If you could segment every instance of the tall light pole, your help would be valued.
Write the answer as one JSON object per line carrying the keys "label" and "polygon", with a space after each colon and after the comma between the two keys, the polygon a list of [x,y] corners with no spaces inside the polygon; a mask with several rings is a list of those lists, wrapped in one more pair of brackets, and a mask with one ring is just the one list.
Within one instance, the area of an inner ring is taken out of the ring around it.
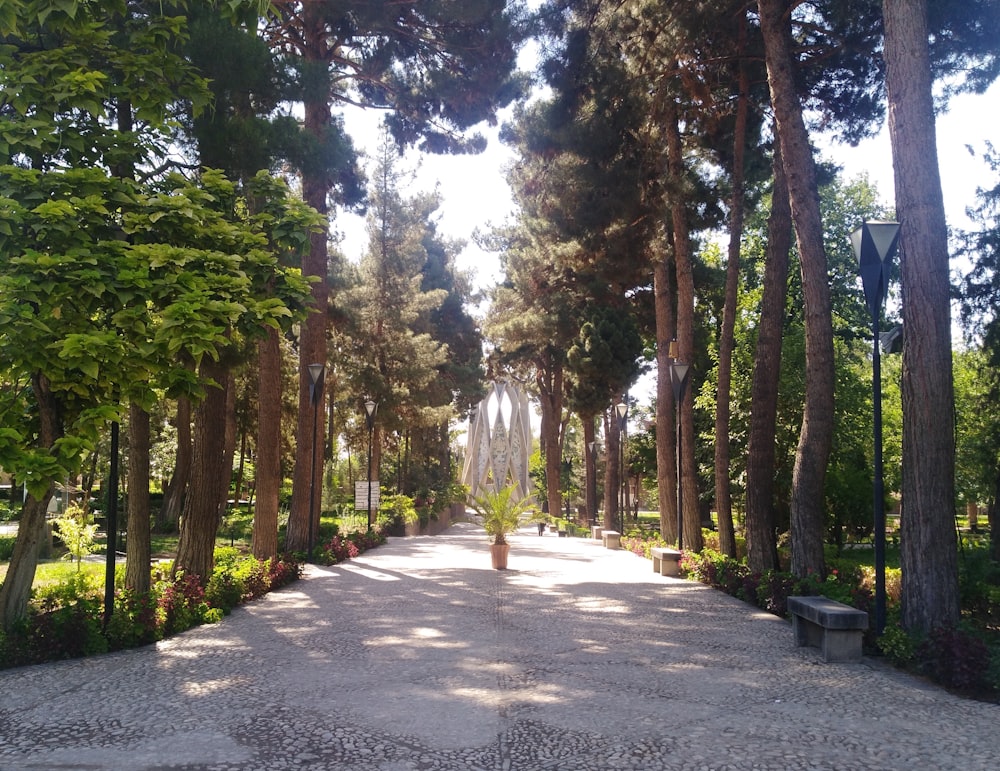
{"label": "tall light pole", "polygon": [[310,402],[313,408],[312,447],[309,506],[309,527],[307,543],[308,547],[307,561],[313,560],[314,539],[316,524],[315,495],[315,484],[318,444],[317,437],[319,404],[321,400],[324,378],[325,368],[323,364],[316,363],[308,365],[310,381]]}
{"label": "tall light pole", "polygon": [[378,406],[375,401],[369,399],[364,402],[366,421],[369,435],[368,450],[367,493],[367,522],[368,530],[372,529],[372,496],[371,492],[372,480],[372,452],[374,421]]}
{"label": "tall light pole", "polygon": [[678,361],[678,345],[676,339],[670,343],[668,356],[673,360],[670,366],[670,374],[675,406],[675,429],[676,433],[675,446],[676,488],[677,544],[677,549],[683,549],[683,506],[682,443],[681,408],[690,371],[690,365]]}
{"label": "tall light pole", "polygon": [[885,570],[885,553],[886,547],[882,445],[882,418],[879,320],[887,288],[889,264],[898,247],[900,224],[892,221],[869,221],[864,223],[849,236],[857,259],[867,307],[871,318],[873,341],[873,398],[874,448],[873,481],[875,583],[875,634],[879,636],[884,632],[886,611]]}
{"label": "tall light pole", "polygon": [[624,535],[626,497],[625,490],[626,481],[625,470],[625,450],[628,409],[628,405],[624,401],[617,404],[615,408],[618,421],[619,436],[620,476],[619,503],[619,532]]}

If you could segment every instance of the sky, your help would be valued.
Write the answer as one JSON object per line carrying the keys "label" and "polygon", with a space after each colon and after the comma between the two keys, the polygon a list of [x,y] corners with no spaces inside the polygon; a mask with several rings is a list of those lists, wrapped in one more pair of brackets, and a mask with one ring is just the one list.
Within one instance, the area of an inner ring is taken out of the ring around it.
{"label": "sky", "polygon": [[[483,132],[489,139],[488,149],[479,156],[433,156],[410,152],[405,156],[403,168],[415,170],[415,178],[410,195],[438,187],[442,200],[438,221],[439,232],[449,238],[465,241],[466,246],[456,260],[458,268],[472,272],[476,286],[485,287],[494,284],[501,276],[498,256],[483,252],[474,243],[473,236],[476,231],[488,231],[491,225],[500,225],[514,213],[514,205],[504,178],[504,168],[513,158],[512,151],[497,140],[498,127],[486,127]],[[991,139],[1000,147],[1000,84],[996,84],[984,95],[961,95],[952,99],[947,112],[938,116],[937,127],[939,164],[949,226],[968,226],[965,209],[974,202],[977,186],[994,185],[985,165],[970,154],[968,145],[981,154],[985,141]],[[855,148],[816,139],[824,147],[823,156],[840,164],[847,180],[867,171],[885,203],[892,205],[894,197],[891,152],[887,128]],[[341,247],[349,259],[358,260],[367,242],[363,218],[340,213],[333,226],[345,235]],[[378,135],[379,114],[356,111],[346,117],[348,129],[359,146],[374,156]],[[509,110],[502,119],[509,118]]]}

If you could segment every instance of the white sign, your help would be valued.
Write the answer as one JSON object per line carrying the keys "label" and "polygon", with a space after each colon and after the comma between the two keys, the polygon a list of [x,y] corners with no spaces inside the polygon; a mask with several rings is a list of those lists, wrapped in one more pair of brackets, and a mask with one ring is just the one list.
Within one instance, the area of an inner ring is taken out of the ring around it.
{"label": "white sign", "polygon": [[[355,482],[355,509],[361,511],[367,511],[369,507],[369,482],[362,480]],[[376,510],[379,506],[380,486],[380,481],[374,481],[370,483],[370,503],[372,511]]]}

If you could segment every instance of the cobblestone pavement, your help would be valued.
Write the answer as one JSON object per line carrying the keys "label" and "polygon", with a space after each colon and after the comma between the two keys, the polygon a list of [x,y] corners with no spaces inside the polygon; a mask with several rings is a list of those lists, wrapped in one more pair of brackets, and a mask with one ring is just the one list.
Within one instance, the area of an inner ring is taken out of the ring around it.
{"label": "cobblestone pavement", "polygon": [[509,571],[491,571],[484,533],[470,524],[458,524],[441,536],[397,539],[342,566],[309,568],[303,581],[238,610],[218,625],[202,627],[145,649],[0,673],[0,769],[357,769],[361,771],[443,771],[657,769],[897,769],[1000,769],[1000,707],[961,699],[873,660],[825,665],[816,649],[795,647],[790,624],[701,585],[655,575],[648,560],[586,540],[520,533],[513,540]]}

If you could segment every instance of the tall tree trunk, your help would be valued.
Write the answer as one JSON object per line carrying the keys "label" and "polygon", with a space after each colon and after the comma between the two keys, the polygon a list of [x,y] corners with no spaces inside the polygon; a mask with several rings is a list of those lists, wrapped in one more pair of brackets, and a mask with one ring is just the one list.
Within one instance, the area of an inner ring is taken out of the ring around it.
{"label": "tall tree trunk", "polygon": [[541,444],[545,462],[546,480],[546,500],[550,515],[558,516],[561,510],[560,475],[561,465],[560,442],[560,429],[562,424],[563,370],[561,364],[551,363],[547,369],[539,367],[536,379],[540,400],[542,414],[541,427]]}
{"label": "tall tree trunk", "polygon": [[740,249],[743,230],[745,197],[744,166],[748,104],[749,80],[742,56],[746,32],[746,13],[741,15],[739,34],[740,42],[739,90],[734,130],[732,181],[732,194],[730,202],[729,238],[723,319],[720,335],[715,428],[715,504],[719,530],[720,552],[736,558],[735,528],[733,520],[730,482],[731,468],[730,429],[732,356],[734,347],[735,325],[740,268]]}
{"label": "tall tree trunk", "polygon": [[203,583],[207,582],[213,570],[215,541],[224,509],[232,468],[226,468],[226,431],[219,428],[225,426],[228,395],[232,379],[227,367],[206,357],[200,366],[201,377],[219,385],[209,386],[205,397],[195,410],[194,425],[193,460],[188,494],[186,498],[174,571],[198,576]]}
{"label": "tall tree trunk", "polygon": [[[308,365],[314,363],[327,364],[326,333],[328,297],[328,256],[327,252],[328,226],[310,235],[310,250],[303,256],[302,275],[317,279],[312,285],[312,311],[302,323],[299,345],[299,400],[292,502],[285,547],[293,551],[306,551],[311,539],[314,543],[318,530],[318,518],[309,516],[310,489],[322,490],[322,463],[312,464],[314,441],[322,448],[325,423],[319,424],[313,433],[314,409],[321,415],[325,414],[325,388],[319,390],[317,407],[310,400],[310,381]],[[331,98],[329,78],[326,70],[329,54],[326,30],[321,17],[324,12],[323,3],[306,3],[303,7],[303,55],[312,73],[311,88],[304,96],[304,123],[306,131],[321,144],[325,143],[330,121]],[[327,202],[330,185],[325,172],[307,165],[302,172],[303,199],[325,218],[329,211]],[[311,519],[313,528],[312,539],[309,532]]]}
{"label": "tall tree trunk", "polygon": [[169,527],[176,528],[182,511],[191,469],[192,444],[191,427],[191,402],[185,397],[180,397],[176,404],[175,426],[177,433],[177,446],[173,474],[163,497],[158,524],[161,530],[165,530]]}
{"label": "tall tree trunk", "polygon": [[921,632],[958,623],[959,607],[954,489],[954,404],[951,348],[947,230],[937,157],[931,69],[929,60],[926,0],[886,0],[883,4],[890,137],[892,145],[897,215],[902,224],[900,240],[904,337],[902,388],[903,412],[901,553],[903,625],[908,629]]}
{"label": "tall tree trunk", "polygon": [[780,146],[775,145],[772,202],[767,228],[766,260],[752,382],[750,422],[748,432],[746,470],[746,520],[748,563],[751,569],[757,572],[778,569],[778,560],[774,506],[775,442],[782,349],[782,334],[786,309],[788,272],[792,233],[791,215]]}
{"label": "tall tree trunk", "polygon": [[142,594],[149,592],[151,580],[150,562],[151,554],[150,523],[150,418],[149,413],[136,403],[130,403],[129,408],[129,431],[126,566],[125,584],[127,589]]}
{"label": "tall tree trunk", "polygon": [[[55,488],[50,483],[45,494],[39,500],[29,493],[24,503],[13,550],[6,574],[0,590],[0,628],[7,632],[27,615],[27,608],[40,551],[44,540],[48,535],[46,524],[47,509]],[[51,448],[62,435],[62,427],[59,420],[57,402],[50,389],[48,379],[37,373],[32,376],[32,386],[39,410],[39,426],[38,447],[45,449]]]}
{"label": "tall tree trunk", "polygon": [[804,300],[806,351],[806,398],[794,468],[791,506],[792,558],[791,571],[798,576],[825,573],[823,539],[825,518],[824,489],[827,466],[832,443],[834,412],[834,368],[831,301],[815,168],[800,101],[796,91],[788,12],[790,4],[785,0],[759,0],[758,4],[772,104],[789,191],[789,198],[798,247]]}
{"label": "tall tree trunk", "polygon": [[581,416],[583,428],[585,467],[585,492],[586,524],[596,523],[596,517],[598,508],[596,466],[596,433],[595,416]]}
{"label": "tall tree trunk", "polygon": [[676,327],[672,299],[672,287],[666,256],[654,261],[654,300],[657,347],[656,453],[658,499],[660,518],[660,534],[669,543],[675,543],[677,538],[675,410],[671,383],[669,345],[675,334]]}
{"label": "tall tree trunk", "polygon": [[271,328],[265,337],[258,344],[259,383],[257,453],[255,468],[255,481],[256,501],[253,524],[252,553],[259,559],[270,559],[276,557],[278,552],[278,518],[281,477],[281,356],[279,332]]}
{"label": "tall tree trunk", "polygon": [[613,405],[603,414],[603,427],[605,439],[605,472],[603,529],[608,530],[617,530],[620,507],[619,503],[621,487],[620,456],[619,452],[621,447],[617,418]]}
{"label": "tall tree trunk", "polygon": [[1000,467],[996,467],[995,472],[993,491],[992,497],[988,504],[987,511],[988,523],[990,530],[990,555],[993,560],[1000,561],[1000,518],[998,508],[1000,508]]}
{"label": "tall tree trunk", "polygon": [[[685,173],[680,132],[676,110],[671,102],[664,120],[667,139],[669,187],[673,246],[677,288],[677,336],[679,360],[690,365],[694,358],[694,299],[693,258],[689,235],[684,177]],[[683,477],[682,504],[684,548],[699,553],[703,546],[694,441],[693,390],[690,379],[680,406],[681,424],[681,472]]]}

